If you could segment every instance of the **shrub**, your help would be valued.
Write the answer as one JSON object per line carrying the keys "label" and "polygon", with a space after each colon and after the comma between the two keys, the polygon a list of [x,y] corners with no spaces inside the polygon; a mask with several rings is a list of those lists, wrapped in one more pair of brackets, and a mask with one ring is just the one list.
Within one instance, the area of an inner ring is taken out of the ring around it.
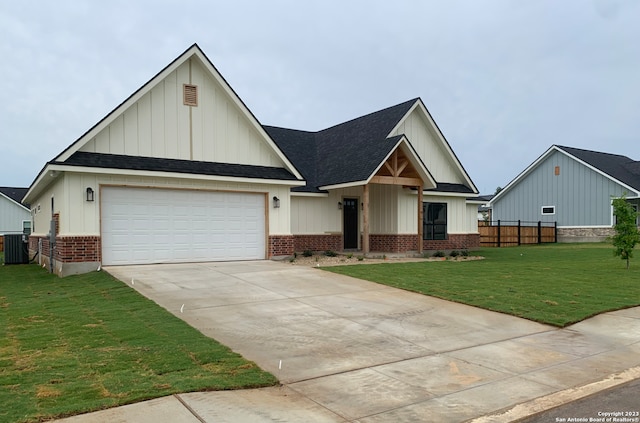
{"label": "shrub", "polygon": [[464,257],[468,257],[470,255],[469,251],[465,249],[466,250],[462,250],[461,253],[461,255]]}
{"label": "shrub", "polygon": [[456,250],[452,250],[450,253],[450,256],[454,258],[459,256],[461,254],[460,252]]}
{"label": "shrub", "polygon": [[353,257],[353,253],[349,253],[348,255],[347,253],[347,258],[350,259]]}
{"label": "shrub", "polygon": [[325,256],[330,257],[336,257],[337,255],[337,253],[331,250],[328,250],[324,252]]}
{"label": "shrub", "polygon": [[359,256],[357,257],[358,261],[363,261],[364,260],[364,256]]}
{"label": "shrub", "polygon": [[306,250],[304,250],[302,254],[305,257],[309,257],[313,256],[313,251],[312,251],[308,249]]}
{"label": "shrub", "polygon": [[442,251],[437,251],[433,253],[432,257],[444,257],[446,256],[444,252]]}

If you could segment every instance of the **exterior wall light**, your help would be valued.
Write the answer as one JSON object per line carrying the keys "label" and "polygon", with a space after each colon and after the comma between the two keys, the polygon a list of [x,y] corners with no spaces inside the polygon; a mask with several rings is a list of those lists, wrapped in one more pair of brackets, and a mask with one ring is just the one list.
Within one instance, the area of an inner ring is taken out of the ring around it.
{"label": "exterior wall light", "polygon": [[342,210],[343,206],[342,202],[339,201],[337,204],[338,205],[338,209],[341,210]]}
{"label": "exterior wall light", "polygon": [[89,202],[93,202],[94,200],[94,191],[91,187],[87,187],[86,192],[86,201]]}
{"label": "exterior wall light", "polygon": [[276,196],[274,196],[273,199],[273,207],[276,208],[280,208],[280,199]]}

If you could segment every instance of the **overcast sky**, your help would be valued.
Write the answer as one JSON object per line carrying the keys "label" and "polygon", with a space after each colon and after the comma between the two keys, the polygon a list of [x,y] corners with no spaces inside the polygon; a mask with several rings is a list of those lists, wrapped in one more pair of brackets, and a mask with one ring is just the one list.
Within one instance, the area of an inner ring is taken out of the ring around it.
{"label": "overcast sky", "polygon": [[621,154],[640,161],[640,0],[416,0],[228,1],[93,1],[0,1],[0,186],[28,187],[45,163],[62,151],[192,44],[197,43],[262,124],[309,130],[318,130],[420,96],[481,193],[490,194],[507,184],[553,144]]}

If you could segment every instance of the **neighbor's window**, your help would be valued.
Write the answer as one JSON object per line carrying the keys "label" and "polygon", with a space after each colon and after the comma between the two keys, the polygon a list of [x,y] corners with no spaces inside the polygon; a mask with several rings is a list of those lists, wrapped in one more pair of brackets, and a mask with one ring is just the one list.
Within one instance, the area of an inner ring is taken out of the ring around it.
{"label": "neighbor's window", "polygon": [[555,206],[543,206],[542,209],[542,215],[554,215],[555,213]]}
{"label": "neighbor's window", "polygon": [[447,239],[447,203],[423,203],[423,239],[428,240],[443,240]]}

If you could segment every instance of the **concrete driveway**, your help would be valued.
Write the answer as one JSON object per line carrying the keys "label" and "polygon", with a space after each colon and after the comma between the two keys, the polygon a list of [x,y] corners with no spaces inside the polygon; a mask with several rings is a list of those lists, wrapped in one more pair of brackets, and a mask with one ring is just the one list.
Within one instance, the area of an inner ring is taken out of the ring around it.
{"label": "concrete driveway", "polygon": [[[255,390],[182,394],[94,414],[98,420],[131,421],[126,416],[136,412],[154,422],[175,421],[182,412],[195,422],[279,421],[438,422],[463,421],[493,413],[533,399],[591,383],[640,364],[640,308],[605,314],[563,330],[517,318],[408,292],[312,268],[270,261],[182,264],[113,267],[104,269],[207,335],[214,338],[276,375],[285,386]],[[89,423],[88,415],[74,418]]]}

